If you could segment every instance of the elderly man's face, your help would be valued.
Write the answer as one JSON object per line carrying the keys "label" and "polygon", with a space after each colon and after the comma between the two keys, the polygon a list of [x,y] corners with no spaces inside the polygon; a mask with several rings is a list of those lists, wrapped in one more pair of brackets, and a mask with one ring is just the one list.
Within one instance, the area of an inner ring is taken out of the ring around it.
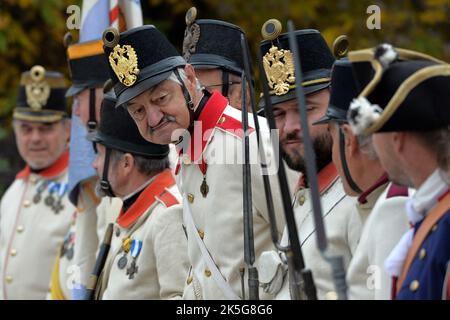
{"label": "elderly man's face", "polygon": [[[306,169],[305,166],[304,153],[303,134],[296,99],[273,105],[276,125],[280,135],[280,143],[284,158],[291,169],[304,173]],[[332,144],[330,135],[328,129],[328,125],[312,125],[312,123],[320,119],[325,113],[327,109],[329,97],[329,90],[325,89],[306,97],[309,130],[313,143],[316,154],[318,169],[322,168],[331,161],[331,148]]]}
{"label": "elderly man's face", "polygon": [[[158,144],[167,144],[178,141],[180,137],[190,125],[190,116],[182,90],[179,84],[171,80],[166,80],[144,92],[131,100],[127,103],[127,109],[131,116],[134,120],[143,138],[150,142]],[[186,77],[185,82],[186,87],[194,103],[196,105],[195,96],[196,80],[194,70],[191,65],[186,65],[185,70]]]}
{"label": "elderly man's face", "polygon": [[39,170],[51,166],[62,154],[67,149],[67,145],[70,135],[70,120],[63,120],[51,123],[44,123],[18,120],[14,120],[14,130],[19,153],[26,163],[33,169]]}

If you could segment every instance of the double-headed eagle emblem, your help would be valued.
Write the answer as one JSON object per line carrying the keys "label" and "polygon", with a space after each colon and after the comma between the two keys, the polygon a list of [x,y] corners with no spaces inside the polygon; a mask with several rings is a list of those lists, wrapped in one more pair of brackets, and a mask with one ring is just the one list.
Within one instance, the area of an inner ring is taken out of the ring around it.
{"label": "double-headed eagle emblem", "polygon": [[273,91],[278,96],[286,94],[290,89],[291,85],[295,84],[293,56],[292,52],[290,50],[280,49],[277,47],[272,45],[268,52],[264,55],[263,59],[263,63],[266,74],[268,81],[269,86]]}
{"label": "double-headed eagle emblem", "polygon": [[41,66],[34,66],[30,71],[30,75],[31,81],[25,85],[25,87],[27,102],[31,109],[37,111],[41,110],[43,106],[45,106],[50,95],[51,88],[45,80],[45,69]]}
{"label": "double-headed eagle emblem", "polygon": [[138,68],[138,59],[136,53],[134,49],[131,45],[124,45],[121,47],[120,45],[116,45],[112,51],[109,56],[109,62],[113,70],[121,83],[128,87],[133,85],[136,81],[140,70]]}

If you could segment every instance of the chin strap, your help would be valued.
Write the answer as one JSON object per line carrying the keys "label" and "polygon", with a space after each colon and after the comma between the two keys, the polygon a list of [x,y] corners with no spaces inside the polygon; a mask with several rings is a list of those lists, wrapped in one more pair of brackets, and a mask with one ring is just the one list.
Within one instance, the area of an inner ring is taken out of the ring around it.
{"label": "chin strap", "polygon": [[89,88],[89,117],[87,125],[88,129],[90,132],[95,130],[97,127],[97,123],[95,111],[96,95],[95,88]]}
{"label": "chin strap", "polygon": [[189,123],[190,123],[189,129],[193,129],[194,119],[194,104],[190,95],[189,91],[188,91],[184,82],[179,73],[178,69],[174,69],[174,72],[181,85],[182,92],[185,99],[186,103],[189,113],[190,119]]}
{"label": "chin strap", "polygon": [[229,89],[229,73],[226,71],[222,69],[222,94],[224,97],[228,97]]}
{"label": "chin strap", "polygon": [[105,154],[104,164],[102,176],[100,183],[101,188],[106,195],[110,197],[115,197],[108,179],[109,162],[111,153],[112,150],[110,148],[106,147]]}
{"label": "chin strap", "polygon": [[340,158],[345,178],[348,184],[352,190],[359,194],[363,192],[356,183],[351,176],[346,159],[345,152],[345,137],[341,126],[339,126],[339,144]]}

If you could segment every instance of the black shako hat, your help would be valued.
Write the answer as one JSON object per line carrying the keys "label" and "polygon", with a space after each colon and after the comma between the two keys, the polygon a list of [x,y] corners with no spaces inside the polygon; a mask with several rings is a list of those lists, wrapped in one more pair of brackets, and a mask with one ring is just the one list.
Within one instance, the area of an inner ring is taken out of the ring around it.
{"label": "black shako hat", "polygon": [[448,106],[444,101],[450,101],[450,65],[431,56],[417,52],[393,47],[389,44],[382,44],[375,48],[350,52],[348,56],[352,64],[357,84],[363,90],[351,104],[348,113],[348,120],[355,134],[369,134],[377,132],[402,131],[426,131],[438,129],[450,125],[450,114]]}
{"label": "black shako hat", "polygon": [[104,95],[101,111],[101,119],[99,127],[92,136],[91,140],[112,149],[137,155],[149,158],[154,158],[161,159],[165,157],[169,154],[169,149],[168,145],[164,145],[154,144],[145,140],[141,135],[134,121],[125,108],[116,108],[116,99],[114,93],[111,91]]}
{"label": "black shako hat", "polygon": [[[280,34],[282,29],[281,23],[275,19],[270,19],[264,23],[261,31],[264,39],[260,45],[264,68],[268,82],[270,97],[272,104],[275,104],[295,99],[295,72],[293,54],[289,46],[288,33]],[[330,83],[330,74],[331,68],[335,60],[333,55],[319,31],[312,29],[307,29],[303,30],[296,30],[295,35],[298,46],[303,76],[303,85],[305,94],[310,94],[329,87]]]}
{"label": "black shako hat", "polygon": [[103,35],[104,49],[109,68],[110,77],[112,81],[117,99],[117,106],[122,105],[140,94],[167,79],[175,68],[186,66],[186,61],[180,55],[175,48],[161,32],[152,25],[147,25],[131,29],[119,34],[115,28],[110,28],[106,29]]}
{"label": "black shako hat", "polygon": [[92,41],[70,44],[71,39],[68,33],[65,38],[65,43],[67,46],[67,58],[72,81],[72,85],[68,90],[66,94],[67,98],[80,93],[83,89],[102,87],[105,81],[109,79],[109,74],[107,61],[105,58],[103,48],[103,43],[101,39]]}
{"label": "black shako hat", "polygon": [[186,28],[183,43],[183,56],[188,63],[199,69],[206,69],[219,68],[240,76],[244,68],[244,64],[241,45],[241,35],[245,35],[244,31],[236,25],[224,21],[208,19],[200,19],[196,20],[197,12],[196,7],[191,7],[186,14]]}
{"label": "black shako hat", "polygon": [[60,72],[46,71],[43,66],[35,65],[30,70],[22,73],[16,103],[13,114],[13,119],[40,122],[56,122],[67,116],[67,107],[65,95],[66,91],[66,82],[64,77]]}
{"label": "black shako hat", "polygon": [[343,123],[347,123],[347,114],[350,104],[354,98],[356,98],[359,94],[353,73],[352,65],[348,59],[344,58],[335,62],[332,69],[331,78],[331,90],[329,104],[325,115],[313,124],[326,124],[331,121],[335,121]]}

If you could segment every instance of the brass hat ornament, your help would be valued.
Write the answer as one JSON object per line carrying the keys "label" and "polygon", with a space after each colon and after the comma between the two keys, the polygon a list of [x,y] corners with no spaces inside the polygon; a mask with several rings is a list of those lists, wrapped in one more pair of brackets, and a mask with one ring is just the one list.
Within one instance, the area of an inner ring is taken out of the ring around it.
{"label": "brass hat ornament", "polygon": [[187,25],[185,32],[183,42],[183,56],[187,62],[190,59],[191,55],[195,53],[197,44],[199,40],[200,36],[200,27],[198,24],[194,23],[196,19],[197,15],[197,10],[195,7],[191,7],[186,13],[185,17],[186,27]]}
{"label": "brass hat ornament", "polygon": [[126,45],[120,46],[119,43],[120,35],[116,28],[107,28],[103,34],[104,44],[109,47],[113,49],[108,58],[110,66],[116,75],[119,81],[124,85],[128,87],[132,86],[136,81],[138,75],[140,71],[138,67],[138,58],[134,48],[130,45]]}
{"label": "brass hat ornament", "polygon": [[[291,51],[286,49],[279,49],[272,41],[272,45],[268,52],[263,57],[263,64],[266,74],[269,87],[278,96],[286,94],[290,89],[292,85],[295,85],[295,81],[293,55]],[[282,30],[282,26],[280,21],[276,19],[270,19],[263,24],[261,32],[264,40],[275,40],[280,34]]]}
{"label": "brass hat ornament", "polygon": [[39,65],[33,66],[30,71],[30,77],[26,80],[25,87],[27,102],[31,109],[37,111],[41,110],[43,106],[45,106],[50,95],[50,87],[45,78],[45,68]]}

